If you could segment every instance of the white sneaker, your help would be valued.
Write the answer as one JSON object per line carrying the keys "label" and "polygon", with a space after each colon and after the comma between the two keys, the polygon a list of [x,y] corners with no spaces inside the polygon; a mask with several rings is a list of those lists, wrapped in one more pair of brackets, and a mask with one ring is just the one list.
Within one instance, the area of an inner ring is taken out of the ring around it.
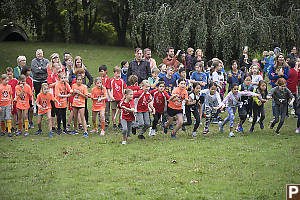
{"label": "white sneaker", "polygon": [[122,145],[126,145],[126,141],[122,141]]}
{"label": "white sneaker", "polygon": [[150,127],[149,130],[149,134],[147,135],[152,136],[152,127]]}
{"label": "white sneaker", "polygon": [[224,122],[220,121],[218,122],[219,128],[220,133],[223,133],[224,130],[223,123]]}
{"label": "white sneaker", "polygon": [[156,130],[155,129],[151,129],[152,131],[151,136],[155,136],[156,134]]}
{"label": "white sneaker", "polygon": [[192,132],[192,136],[195,137],[197,137],[197,133],[196,132]]}
{"label": "white sneaker", "polygon": [[232,132],[230,132],[229,135],[229,137],[235,137],[234,133]]}
{"label": "white sneaker", "polygon": [[258,123],[260,121],[260,117],[258,117],[257,120]]}
{"label": "white sneaker", "polygon": [[291,115],[295,115],[295,110],[293,108],[291,111]]}
{"label": "white sneaker", "polygon": [[296,129],[295,133],[299,133],[299,128],[296,128]]}
{"label": "white sneaker", "polygon": [[253,118],[251,117],[250,116],[248,121],[251,123],[253,122]]}
{"label": "white sneaker", "polygon": [[105,131],[103,130],[101,130],[100,135],[103,136],[105,135]]}

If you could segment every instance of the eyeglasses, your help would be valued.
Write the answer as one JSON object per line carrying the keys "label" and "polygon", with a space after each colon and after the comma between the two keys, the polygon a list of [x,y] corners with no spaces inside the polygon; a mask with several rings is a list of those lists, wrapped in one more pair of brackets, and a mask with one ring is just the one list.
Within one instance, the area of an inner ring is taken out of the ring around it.
{"label": "eyeglasses", "polygon": [[51,59],[55,59],[59,57],[56,57],[58,56],[54,57]]}

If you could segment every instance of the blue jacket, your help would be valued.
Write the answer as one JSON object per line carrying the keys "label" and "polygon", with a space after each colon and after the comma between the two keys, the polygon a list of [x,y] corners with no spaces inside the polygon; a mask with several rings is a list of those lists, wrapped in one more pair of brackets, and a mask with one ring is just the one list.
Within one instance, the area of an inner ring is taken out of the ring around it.
{"label": "blue jacket", "polygon": [[[239,69],[237,75],[234,75],[232,71],[230,71],[232,75],[232,77],[229,77],[229,71],[227,74],[227,81],[229,85],[229,87],[230,89],[233,84],[241,85],[243,83],[244,77],[244,73],[240,70]],[[240,73],[241,77],[239,80],[238,76]]]}
{"label": "blue jacket", "polygon": [[274,66],[271,66],[271,67],[269,71],[269,76],[270,84],[272,87],[273,88],[277,86],[276,83],[276,81],[280,78],[285,78],[283,79],[288,80],[289,76],[289,67],[287,66],[284,67],[284,74],[283,76],[279,76],[276,71]]}

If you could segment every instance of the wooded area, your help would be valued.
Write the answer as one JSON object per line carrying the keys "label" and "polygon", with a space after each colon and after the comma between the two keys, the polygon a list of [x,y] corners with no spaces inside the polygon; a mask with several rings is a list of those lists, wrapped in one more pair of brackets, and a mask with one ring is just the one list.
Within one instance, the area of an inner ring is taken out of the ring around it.
{"label": "wooded area", "polygon": [[187,47],[202,48],[208,57],[216,56],[225,60],[229,60],[238,56],[243,46],[247,45],[258,51],[272,49],[274,43],[278,43],[281,48],[289,51],[292,45],[300,46],[300,1],[286,0],[251,0],[247,1],[237,0],[229,0],[225,2],[220,0],[102,0],[8,0],[1,3],[1,24],[12,21],[22,26],[30,32],[31,39],[41,41],[51,41],[85,43],[95,43],[112,45],[150,47],[161,56],[165,54],[164,50],[169,46],[173,46],[177,49],[186,49]]}

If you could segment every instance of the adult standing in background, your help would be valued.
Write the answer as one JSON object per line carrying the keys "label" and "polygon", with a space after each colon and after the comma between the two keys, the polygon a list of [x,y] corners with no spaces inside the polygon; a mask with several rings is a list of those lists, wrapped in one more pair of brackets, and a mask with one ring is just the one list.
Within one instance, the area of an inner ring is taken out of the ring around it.
{"label": "adult standing in background", "polygon": [[294,61],[295,62],[298,57],[299,59],[299,53],[298,55],[296,46],[293,46],[292,50],[291,51],[288,55],[287,58],[289,58],[289,60],[293,62]]}
{"label": "adult standing in background", "polygon": [[[76,69],[77,69],[81,68],[85,70],[85,73],[83,77],[82,83],[86,85],[89,89],[93,83],[93,78],[92,76],[87,69],[87,67],[83,64],[82,59],[80,56],[76,56],[73,63],[73,69],[72,69],[70,74],[69,75],[69,82],[72,82],[75,77],[75,75]],[[89,102],[86,99],[85,104],[85,118],[87,126],[90,127],[89,123],[88,122],[88,116],[89,118],[88,110],[87,102]],[[90,79],[89,80],[89,82],[87,84],[86,78]]]}
{"label": "adult standing in background", "polygon": [[48,74],[47,73],[47,65],[49,62],[49,60],[43,57],[43,51],[42,49],[38,49],[36,52],[36,58],[33,59],[31,63],[31,68],[33,77],[33,81],[35,92],[35,96],[36,96],[40,93],[41,87],[41,86],[43,83],[47,83],[47,78]]}
{"label": "adult standing in background", "polygon": [[150,62],[146,61],[147,60],[142,59],[143,53],[141,48],[136,48],[135,51],[135,58],[134,60],[130,62],[127,74],[127,80],[132,75],[136,75],[138,78],[138,82],[141,83],[143,79],[144,80],[148,80],[149,77],[151,77],[151,73]]}
{"label": "adult standing in background", "polygon": [[175,70],[174,72],[176,72],[178,69],[180,63],[177,59],[181,50],[178,50],[175,56],[174,53],[174,49],[173,47],[169,47],[166,52],[167,53],[167,57],[162,60],[162,61],[167,67],[169,66],[173,66]]}
{"label": "adult standing in background", "polygon": [[25,65],[26,67],[26,57],[24,56],[18,56],[17,61],[18,66],[14,68],[14,75],[13,73],[14,79],[15,77],[18,81],[20,75],[21,75],[22,70]]}
{"label": "adult standing in background", "polygon": [[190,72],[193,71],[193,66],[194,68],[193,61],[193,57],[194,49],[192,48],[188,48],[187,50],[187,54],[185,55],[186,69],[185,68],[186,72],[186,78],[189,79],[190,77]]}
{"label": "adult standing in background", "polygon": [[152,58],[151,49],[147,48],[145,49],[144,50],[144,57],[143,59],[150,62],[150,67],[152,71],[152,68],[156,68],[157,67],[155,59]]}
{"label": "adult standing in background", "polygon": [[64,58],[64,60],[61,64],[66,67],[67,64],[66,63],[68,59],[71,55],[72,54],[68,52],[64,52],[63,56]]}
{"label": "adult standing in background", "polygon": [[207,63],[205,57],[204,59],[204,55],[202,49],[197,49],[195,52],[195,57],[193,59],[193,69],[192,69],[194,72],[196,63],[203,61],[204,61],[204,67],[206,68]]}

